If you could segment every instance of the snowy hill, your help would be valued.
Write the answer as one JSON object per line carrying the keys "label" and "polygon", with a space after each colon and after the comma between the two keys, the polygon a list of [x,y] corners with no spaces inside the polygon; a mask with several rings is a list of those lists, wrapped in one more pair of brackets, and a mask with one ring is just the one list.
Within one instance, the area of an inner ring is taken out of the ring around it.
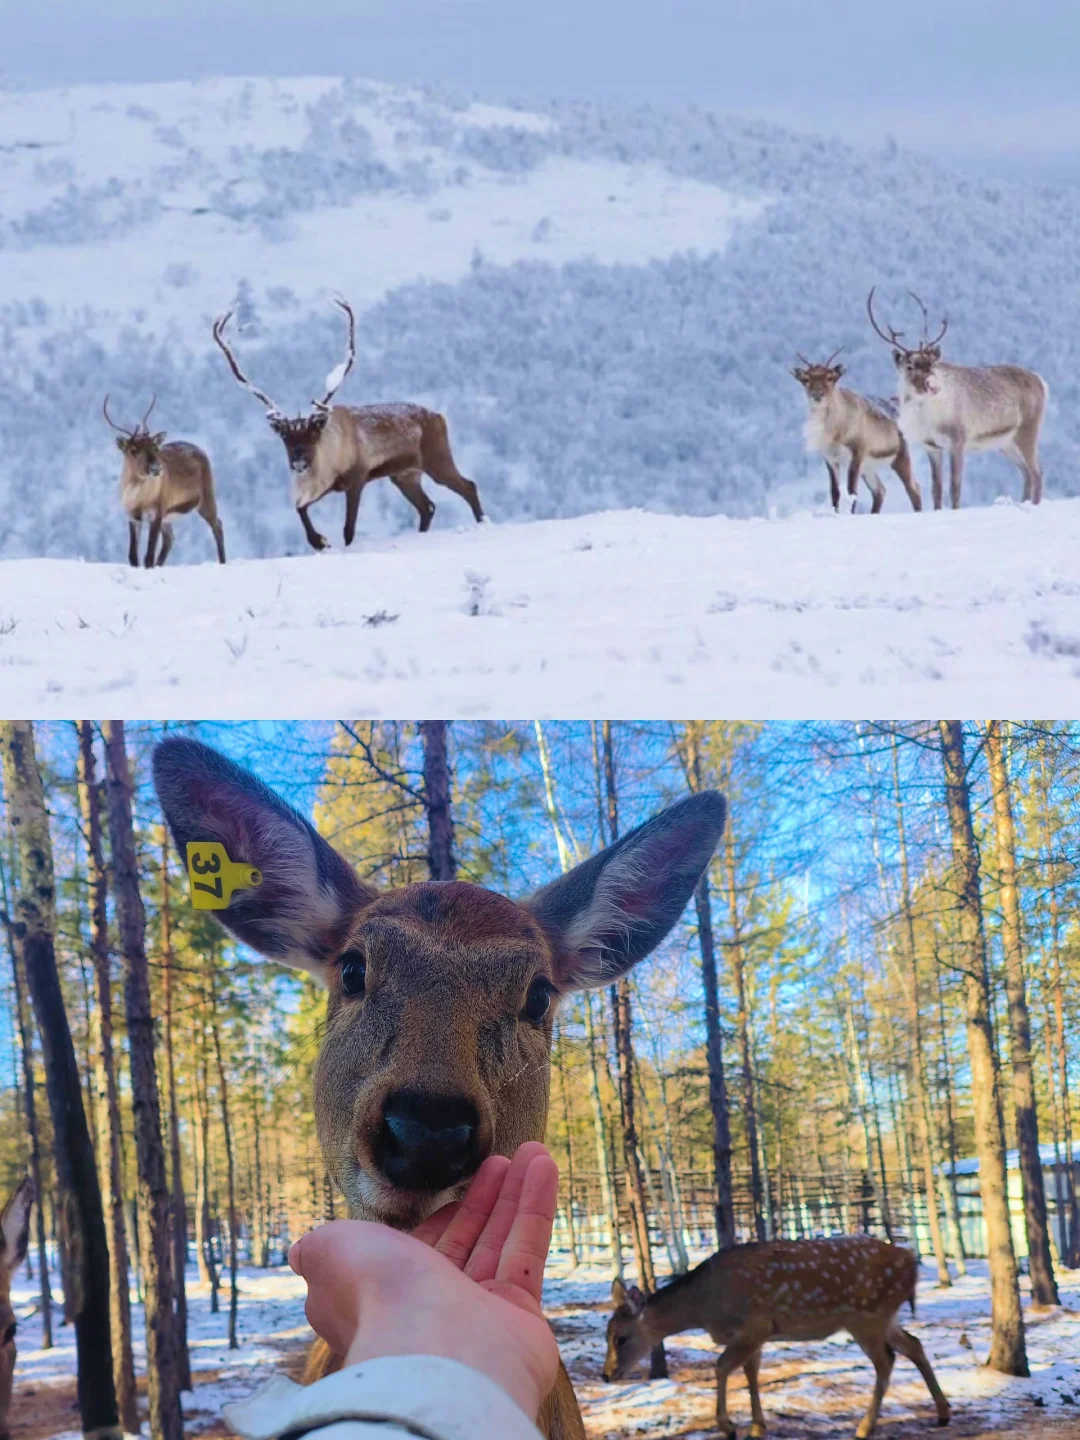
{"label": "snowy hill", "polygon": [[1080,703],[1080,499],[1027,507],[1006,503],[959,513],[862,517],[802,514],[781,520],[676,517],[632,510],[525,524],[490,525],[361,542],[350,553],[141,570],[60,560],[7,561],[0,565],[0,686],[9,712],[51,719],[104,712],[142,718],[388,716],[421,713],[467,718],[519,715],[640,717],[725,713],[732,695],[739,714],[763,718],[1015,713],[1074,716]]}
{"label": "snowy hill", "polygon": [[[284,455],[253,400],[234,385],[209,337],[212,316],[235,302],[242,328],[236,342],[253,377],[285,407],[305,405],[343,346],[330,296],[346,293],[360,312],[360,356],[342,400],[417,399],[445,410],[461,467],[475,478],[495,520],[550,518],[634,505],[684,514],[781,515],[822,497],[821,467],[801,454],[801,393],[786,371],[794,352],[846,347],[850,382],[873,393],[889,393],[893,368],[864,321],[863,297],[875,281],[900,325],[908,285],[951,316],[950,359],[1030,363],[1047,376],[1052,394],[1043,449],[1049,495],[1080,494],[1080,291],[1074,282],[1080,191],[966,179],[895,147],[872,153],[738,119],[582,104],[536,113],[354,80],[232,80],[0,94],[0,555],[121,559],[125,536],[114,493],[119,460],[99,410],[109,389],[115,413],[136,417],[156,390],[158,424],[210,449],[232,555],[299,554],[304,545],[290,503]],[[389,485],[364,495],[361,533],[383,536],[412,524],[412,512]],[[1018,492],[1018,480],[999,457],[976,457],[964,493],[969,502]],[[457,501],[432,487],[444,526],[465,518]],[[175,558],[199,560],[203,537],[187,526]],[[887,507],[905,507],[894,485]]]}

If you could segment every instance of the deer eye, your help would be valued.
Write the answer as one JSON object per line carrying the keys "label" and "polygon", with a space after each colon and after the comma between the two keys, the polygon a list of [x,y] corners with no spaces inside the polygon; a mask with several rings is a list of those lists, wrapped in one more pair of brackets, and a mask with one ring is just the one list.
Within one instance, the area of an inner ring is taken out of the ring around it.
{"label": "deer eye", "polygon": [[342,954],[339,960],[342,989],[345,995],[355,998],[364,994],[366,983],[366,960],[362,952],[356,949],[349,949]]}
{"label": "deer eye", "polygon": [[550,1007],[553,990],[552,984],[544,978],[538,977],[530,987],[524,1008],[521,1013],[521,1018],[529,1023],[538,1024],[544,1019]]}
{"label": "deer eye", "polygon": [[3,1344],[8,1345],[14,1341],[17,1331],[17,1323],[13,1322],[6,1329],[3,1336]]}

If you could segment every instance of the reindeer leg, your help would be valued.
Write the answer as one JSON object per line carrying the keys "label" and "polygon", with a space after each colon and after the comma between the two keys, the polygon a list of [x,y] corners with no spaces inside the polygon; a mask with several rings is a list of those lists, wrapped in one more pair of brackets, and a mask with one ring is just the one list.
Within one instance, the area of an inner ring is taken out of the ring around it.
{"label": "reindeer leg", "polygon": [[898,1352],[910,1360],[919,1370],[937,1407],[939,1426],[949,1425],[951,1414],[949,1402],[941,1390],[929,1361],[919,1340],[894,1322],[887,1336],[888,1343]]}
{"label": "reindeer leg", "polygon": [[423,490],[421,481],[423,472],[419,470],[411,470],[390,478],[392,482],[419,513],[419,532],[423,533],[429,530],[436,507]]}
{"label": "reindeer leg", "polygon": [[308,506],[298,507],[297,512],[303,525],[306,537],[312,548],[318,551],[329,548],[329,543],[324,536],[315,530],[307,513]]}
{"label": "reindeer leg", "polygon": [[864,476],[872,497],[872,505],[871,514],[875,515],[881,512],[885,497],[885,487],[878,473],[874,471]]}
{"label": "reindeer leg", "polygon": [[219,563],[225,565],[226,559],[223,530],[223,525],[220,518],[216,518],[212,523],[211,527],[214,535],[218,558]]}
{"label": "reindeer leg", "polygon": [[829,474],[831,502],[835,513],[839,513],[840,497],[840,490],[839,481],[836,469],[834,465],[830,460],[826,459],[825,463]]}
{"label": "reindeer leg", "polygon": [[847,475],[847,491],[852,500],[851,513],[855,513],[857,502],[858,484],[864,461],[864,455],[860,451],[852,450]]}
{"label": "reindeer leg", "polygon": [[138,568],[139,564],[139,545],[141,522],[134,520],[129,520],[129,548],[128,557],[130,566]]}
{"label": "reindeer leg", "polygon": [[965,455],[963,442],[954,445],[950,451],[950,497],[951,507],[955,510],[959,510],[961,503],[961,495]]}
{"label": "reindeer leg", "polygon": [[162,545],[156,562],[158,567],[163,566],[172,547],[174,536],[173,526],[166,519],[162,524]]}
{"label": "reindeer leg", "polygon": [[162,517],[156,513],[150,521],[147,547],[144,560],[145,568],[153,568],[156,548],[162,525]]}
{"label": "reindeer leg", "polygon": [[876,1426],[882,1402],[887,1389],[895,1359],[896,1352],[877,1329],[872,1332],[852,1333],[856,1341],[874,1365],[876,1376],[873,1394],[867,1410],[856,1431],[857,1440],[866,1440],[873,1432]]}
{"label": "reindeer leg", "polygon": [[930,447],[927,452],[931,469],[933,506],[935,510],[940,510],[943,505],[943,459],[940,449]]}
{"label": "reindeer leg", "polygon": [[364,480],[353,472],[347,478],[345,517],[343,537],[345,546],[349,547],[354,539],[361,493],[363,486]]}
{"label": "reindeer leg", "polygon": [[922,501],[921,490],[914,474],[911,458],[911,454],[906,442],[902,442],[901,447],[891,463],[891,467],[901,480],[914,511],[921,512],[922,508]]}
{"label": "reindeer leg", "polygon": [[752,1415],[752,1422],[749,1432],[750,1440],[759,1440],[766,1435],[766,1427],[760,1400],[758,1381],[761,1359],[761,1348],[746,1360],[743,1367],[746,1376]]}

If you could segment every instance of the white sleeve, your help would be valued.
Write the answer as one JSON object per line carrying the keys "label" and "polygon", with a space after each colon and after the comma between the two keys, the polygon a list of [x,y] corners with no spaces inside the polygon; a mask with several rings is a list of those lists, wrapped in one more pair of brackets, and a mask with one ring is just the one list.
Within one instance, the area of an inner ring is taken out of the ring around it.
{"label": "white sleeve", "polygon": [[311,1440],[411,1440],[476,1440],[477,1435],[497,1440],[540,1440],[540,1432],[508,1395],[488,1377],[458,1362],[435,1356],[406,1354],[357,1363],[305,1387],[279,1375],[246,1400],[226,1405],[222,1412],[230,1428],[245,1440],[272,1440],[309,1435]]}

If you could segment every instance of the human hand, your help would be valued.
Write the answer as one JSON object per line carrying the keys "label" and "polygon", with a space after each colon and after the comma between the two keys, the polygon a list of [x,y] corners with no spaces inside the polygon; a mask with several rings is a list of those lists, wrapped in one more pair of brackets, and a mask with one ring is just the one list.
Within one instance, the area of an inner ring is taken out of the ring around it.
{"label": "human hand", "polygon": [[558,1364],[558,1348],[540,1307],[543,1273],[555,1214],[558,1178],[555,1162],[542,1144],[533,1141],[519,1148],[512,1161],[492,1156],[481,1166],[462,1201],[443,1208],[409,1235],[369,1221],[334,1221],[304,1236],[290,1249],[290,1266],[308,1282],[307,1317],[313,1328],[347,1364],[386,1355],[435,1354],[472,1366],[500,1385],[532,1420],[554,1382]]}

